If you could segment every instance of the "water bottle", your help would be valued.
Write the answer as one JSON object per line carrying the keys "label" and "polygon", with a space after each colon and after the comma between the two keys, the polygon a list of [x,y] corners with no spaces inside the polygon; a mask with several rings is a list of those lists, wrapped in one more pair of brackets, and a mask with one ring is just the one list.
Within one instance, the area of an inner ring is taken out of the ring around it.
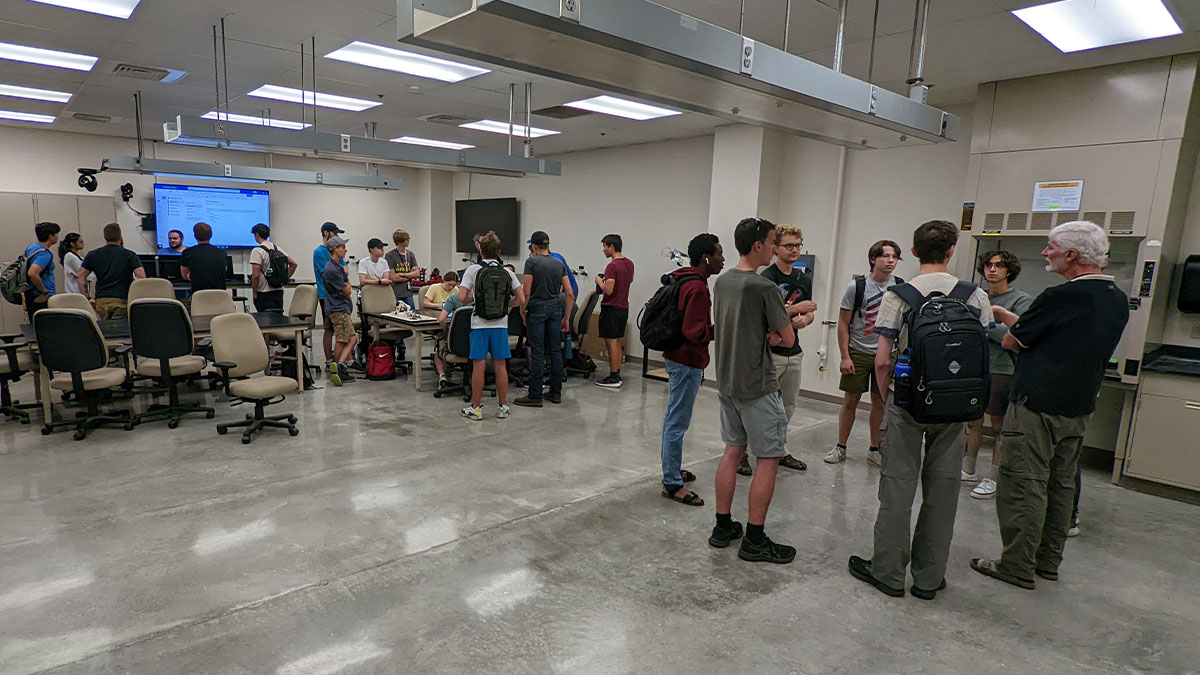
{"label": "water bottle", "polygon": [[911,350],[907,349],[898,356],[893,373],[895,403],[902,407],[906,406],[911,399],[912,391],[912,385]]}

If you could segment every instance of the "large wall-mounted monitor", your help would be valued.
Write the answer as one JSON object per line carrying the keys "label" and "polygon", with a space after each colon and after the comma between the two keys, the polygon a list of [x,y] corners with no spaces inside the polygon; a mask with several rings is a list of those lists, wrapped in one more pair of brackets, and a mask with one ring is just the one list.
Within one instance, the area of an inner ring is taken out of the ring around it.
{"label": "large wall-mounted monitor", "polygon": [[501,255],[513,256],[525,248],[525,244],[520,235],[519,205],[516,198],[457,200],[455,212],[456,218],[456,250],[461,253],[475,254],[473,238],[476,233],[485,233],[493,229],[501,239]]}
{"label": "large wall-mounted monitor", "polygon": [[257,223],[269,224],[269,192],[265,190],[192,186],[168,184],[155,184],[156,245],[160,248],[168,248],[168,234],[172,229],[183,232],[185,246],[196,245],[192,227],[199,221],[210,225],[213,231],[211,245],[222,248],[254,248],[257,244],[250,230]]}

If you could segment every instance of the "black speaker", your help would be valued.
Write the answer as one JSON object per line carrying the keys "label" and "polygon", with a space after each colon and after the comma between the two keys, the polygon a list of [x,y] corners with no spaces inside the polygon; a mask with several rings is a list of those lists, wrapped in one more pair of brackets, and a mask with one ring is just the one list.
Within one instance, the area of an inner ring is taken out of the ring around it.
{"label": "black speaker", "polygon": [[1181,283],[1177,306],[1181,312],[1190,313],[1200,313],[1200,254],[1193,254],[1188,257],[1182,266]]}

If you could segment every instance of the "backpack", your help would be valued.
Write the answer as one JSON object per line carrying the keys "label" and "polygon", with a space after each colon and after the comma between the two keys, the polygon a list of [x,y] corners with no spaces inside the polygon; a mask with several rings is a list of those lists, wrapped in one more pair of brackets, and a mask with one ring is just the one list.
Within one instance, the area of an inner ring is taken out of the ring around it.
{"label": "backpack", "polygon": [[474,279],[474,314],[488,321],[494,321],[506,318],[509,314],[510,309],[509,304],[513,296],[512,281],[508,271],[498,262],[483,262]]}
{"label": "backpack", "polygon": [[[852,315],[859,313],[862,309],[865,300],[866,280],[866,275],[854,275],[855,287],[855,293],[852,311]],[[906,283],[900,276],[892,276],[897,286]]]}
{"label": "backpack", "polygon": [[700,274],[691,274],[678,277],[672,274],[666,274],[661,277],[662,285],[644,306],[638,316],[637,323],[640,333],[640,339],[644,346],[656,351],[670,351],[683,346],[687,341],[682,332],[684,316],[684,310],[680,308],[680,295],[682,286],[686,283],[695,280],[704,281]]}
{"label": "backpack", "polygon": [[988,400],[990,387],[989,350],[986,331],[980,320],[979,310],[966,304],[977,287],[959,280],[949,295],[935,293],[925,296],[910,283],[889,288],[910,306],[904,320],[907,327],[909,348],[901,358],[908,357],[911,375],[896,378],[895,387],[896,404],[911,414],[918,423],[948,423],[972,421],[982,418]]}
{"label": "backpack", "polygon": [[366,379],[374,381],[393,380],[396,375],[396,369],[393,346],[390,342],[379,340],[370,344],[367,354]]}
{"label": "backpack", "polygon": [[41,247],[28,258],[23,254],[5,268],[0,275],[0,292],[7,301],[13,304],[19,305],[23,304],[24,295],[34,288],[28,278],[28,269],[31,259],[44,251],[49,252],[47,248]]}
{"label": "backpack", "polygon": [[264,245],[258,246],[267,253],[267,266],[261,270],[269,286],[276,289],[284,287],[289,279],[289,257],[277,247],[269,248]]}

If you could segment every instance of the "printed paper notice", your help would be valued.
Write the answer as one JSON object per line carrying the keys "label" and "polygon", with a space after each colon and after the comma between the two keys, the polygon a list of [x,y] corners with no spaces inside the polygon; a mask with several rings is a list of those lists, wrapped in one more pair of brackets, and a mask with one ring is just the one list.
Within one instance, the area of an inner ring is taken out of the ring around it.
{"label": "printed paper notice", "polygon": [[1080,208],[1084,182],[1080,180],[1067,180],[1063,181],[1036,182],[1031,210],[1035,212],[1060,211],[1078,211]]}

